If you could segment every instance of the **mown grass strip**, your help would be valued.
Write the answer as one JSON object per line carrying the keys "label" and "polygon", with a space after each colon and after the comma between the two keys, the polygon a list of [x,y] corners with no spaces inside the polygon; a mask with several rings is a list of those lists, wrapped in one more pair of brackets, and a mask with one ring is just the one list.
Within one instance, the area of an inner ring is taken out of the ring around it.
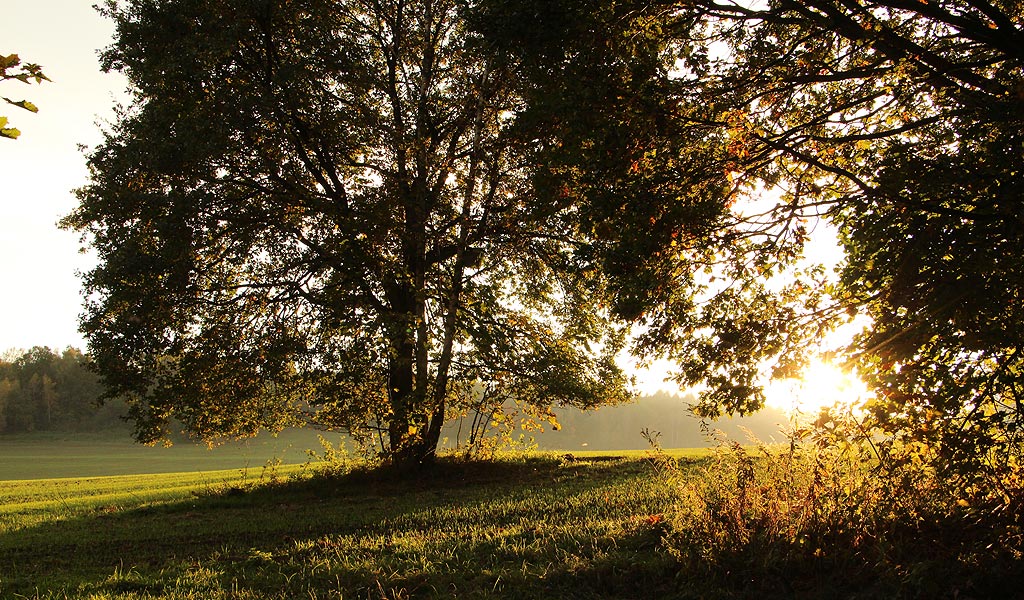
{"label": "mown grass strip", "polygon": [[0,454],[5,457],[0,463],[0,489],[10,481],[21,480],[110,476],[134,476],[138,474],[169,473],[190,473],[234,469],[258,470],[267,463],[301,464],[307,461],[306,449],[319,449],[316,431],[300,430],[286,430],[276,437],[264,433],[253,439],[227,443],[210,449],[204,445],[183,441],[170,447],[146,447],[133,442],[127,433],[89,434],[65,434],[44,433],[0,436]]}

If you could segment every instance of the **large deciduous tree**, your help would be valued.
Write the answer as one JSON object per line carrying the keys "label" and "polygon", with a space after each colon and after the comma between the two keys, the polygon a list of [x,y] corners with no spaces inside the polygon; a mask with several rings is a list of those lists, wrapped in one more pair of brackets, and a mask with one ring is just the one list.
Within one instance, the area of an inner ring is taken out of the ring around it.
{"label": "large deciduous tree", "polygon": [[[517,400],[544,414],[554,404],[588,407],[628,398],[628,379],[614,361],[624,342],[622,292],[638,286],[608,287],[606,267],[641,275],[658,265],[642,265],[638,230],[662,241],[696,235],[717,212],[712,184],[704,199],[685,200],[688,179],[652,168],[677,158],[687,138],[663,135],[656,122],[676,105],[656,88],[668,81],[659,43],[645,33],[636,12],[600,2],[543,17],[549,44],[543,61],[528,61],[494,40],[516,22],[467,0],[136,0],[104,8],[117,25],[116,43],[104,53],[105,66],[127,74],[134,96],[90,157],[91,182],[79,191],[81,205],[65,222],[83,233],[101,261],[84,279],[89,301],[82,321],[92,357],[111,394],[127,396],[141,441],[158,440],[174,420],[201,436],[238,435],[310,420],[380,440],[385,454],[400,464],[432,460],[444,421],[485,397]],[[552,96],[525,73],[583,77],[587,91],[579,97]],[[563,23],[579,25],[571,43],[557,35]],[[604,128],[586,133],[565,124],[575,119]]]}

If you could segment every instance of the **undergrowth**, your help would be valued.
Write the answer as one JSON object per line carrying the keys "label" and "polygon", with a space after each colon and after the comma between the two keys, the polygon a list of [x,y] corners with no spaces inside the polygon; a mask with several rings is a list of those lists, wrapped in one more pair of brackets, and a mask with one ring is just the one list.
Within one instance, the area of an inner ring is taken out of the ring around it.
{"label": "undergrowth", "polygon": [[1019,470],[1004,471],[998,483],[966,485],[935,468],[938,450],[865,431],[863,422],[851,412],[824,411],[815,422],[792,428],[784,444],[768,444],[752,439],[746,445],[718,436],[715,452],[698,473],[680,471],[673,460],[660,461],[670,485],[680,496],[669,521],[664,544],[680,564],[680,581],[701,598],[1022,598],[1022,526]]}

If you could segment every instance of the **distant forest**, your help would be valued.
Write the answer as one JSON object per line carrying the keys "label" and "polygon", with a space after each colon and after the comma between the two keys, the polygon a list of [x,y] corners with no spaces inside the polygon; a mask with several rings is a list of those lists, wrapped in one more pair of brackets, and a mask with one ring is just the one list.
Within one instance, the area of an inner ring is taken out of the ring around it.
{"label": "distant forest", "polygon": [[[121,418],[127,410],[122,402],[112,401],[101,406],[97,403],[102,390],[97,375],[88,368],[88,357],[78,349],[69,348],[61,352],[44,347],[36,347],[26,352],[9,351],[0,358],[0,434],[43,432],[94,432],[110,430],[126,434],[129,427]],[[659,435],[658,440],[664,448],[706,446],[708,441],[701,431],[699,422],[686,410],[694,398],[662,392],[627,404],[586,411],[573,408],[555,409],[560,427],[557,431],[549,426],[542,432],[525,433],[541,449],[574,450],[617,450],[640,449],[649,446],[642,433],[645,429]],[[779,426],[787,418],[783,412],[766,409],[750,418],[727,418],[712,424],[735,439],[744,440],[744,427],[765,441],[778,434]],[[452,444],[456,440],[458,423],[450,423],[445,432]]]}
{"label": "distant forest", "polygon": [[124,404],[117,402],[111,402],[99,407],[97,400],[102,390],[97,375],[88,368],[88,359],[80,350],[69,348],[61,352],[44,347],[36,347],[26,352],[8,351],[0,359],[0,434],[25,433],[40,431],[74,432],[116,429],[126,430],[128,425],[120,418],[125,412]]}

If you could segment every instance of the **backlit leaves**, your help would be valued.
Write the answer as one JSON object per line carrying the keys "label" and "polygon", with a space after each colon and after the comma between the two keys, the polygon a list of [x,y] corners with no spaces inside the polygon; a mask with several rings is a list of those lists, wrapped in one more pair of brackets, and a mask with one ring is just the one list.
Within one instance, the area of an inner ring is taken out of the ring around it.
{"label": "backlit leaves", "polygon": [[[39,65],[31,63],[22,63],[20,58],[17,54],[5,55],[0,54],[0,83],[12,80],[27,84],[34,82],[39,83],[50,80],[43,72]],[[8,118],[0,115],[0,137],[15,139],[19,137],[21,133],[17,128],[7,127]],[[26,100],[13,100],[4,96],[0,96],[6,103],[34,113],[39,111],[36,105]]]}
{"label": "backlit leaves", "polygon": [[[691,88],[707,100],[706,121],[716,122],[726,135],[727,171],[737,190],[771,190],[780,200],[739,218],[731,235],[722,237],[720,266],[733,283],[705,289],[711,297],[682,312],[685,335],[671,342],[682,357],[686,383],[709,382],[707,410],[747,410],[759,392],[751,363],[779,361],[780,366],[850,312],[870,317],[874,325],[847,350],[878,394],[875,415],[893,431],[913,431],[942,446],[967,473],[992,451],[1008,452],[1022,431],[1020,346],[1019,309],[1024,282],[1017,267],[1024,252],[1020,206],[1022,139],[1022,30],[1020,6],[951,0],[924,2],[799,0],[744,7],[703,1],[681,6],[681,21],[700,24],[679,37],[685,68],[703,75]],[[846,258],[836,279],[806,286],[812,294],[789,294],[770,278],[800,257],[804,239],[798,223],[822,217],[837,227]],[[696,50],[713,41],[717,48],[710,57]]]}

